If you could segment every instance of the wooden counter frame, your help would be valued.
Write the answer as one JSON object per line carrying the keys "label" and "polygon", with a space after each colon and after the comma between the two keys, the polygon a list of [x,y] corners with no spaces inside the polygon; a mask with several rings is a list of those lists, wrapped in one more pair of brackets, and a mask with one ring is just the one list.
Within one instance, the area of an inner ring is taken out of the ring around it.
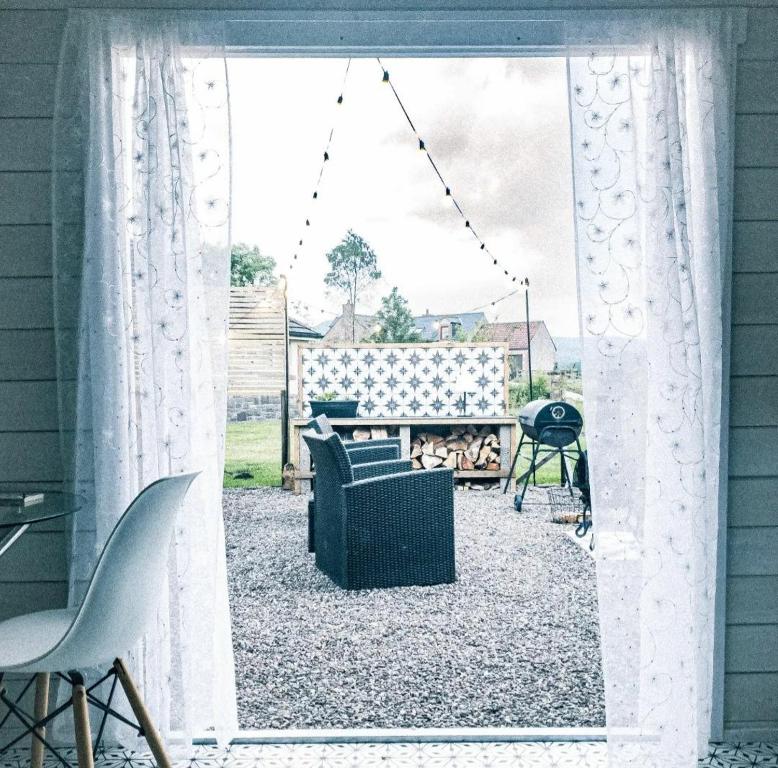
{"label": "wooden counter frame", "polygon": [[[507,416],[464,416],[460,417],[403,417],[399,418],[379,417],[334,418],[329,421],[338,432],[339,428],[396,427],[401,441],[401,457],[410,458],[411,429],[415,427],[433,430],[437,427],[446,427],[472,425],[480,428],[484,426],[496,427],[500,442],[500,470],[455,470],[455,479],[501,480],[509,476],[512,457],[516,448],[517,424],[515,417]],[[291,459],[295,469],[294,491],[298,494],[310,491],[312,474],[310,455],[302,435],[311,419],[305,418],[295,418],[290,421],[292,455]],[[511,479],[511,488],[515,488],[515,480]]]}

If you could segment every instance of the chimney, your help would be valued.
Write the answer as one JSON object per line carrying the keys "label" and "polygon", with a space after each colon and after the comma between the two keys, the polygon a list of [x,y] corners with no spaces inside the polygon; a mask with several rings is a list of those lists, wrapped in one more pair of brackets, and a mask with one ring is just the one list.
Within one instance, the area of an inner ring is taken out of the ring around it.
{"label": "chimney", "polygon": [[425,312],[425,316],[429,316],[430,314],[429,309],[426,309]]}

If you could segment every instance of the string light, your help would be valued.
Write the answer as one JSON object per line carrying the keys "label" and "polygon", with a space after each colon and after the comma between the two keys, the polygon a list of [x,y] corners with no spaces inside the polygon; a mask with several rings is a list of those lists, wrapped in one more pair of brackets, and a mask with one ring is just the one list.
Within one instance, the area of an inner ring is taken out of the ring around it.
{"label": "string light", "polygon": [[[330,150],[334,134],[335,126],[333,125],[329,133],[326,145],[323,152],[321,164],[315,186],[312,195],[312,200],[317,201],[319,196],[319,188],[321,184],[326,163],[330,160]],[[337,98],[337,104],[342,105],[344,99],[343,95],[350,68],[351,61],[350,57],[347,62],[339,96]],[[294,254],[293,258],[289,265],[289,270],[294,269],[294,262],[298,260],[298,255]],[[311,227],[311,216],[305,217],[305,227]],[[298,246],[303,247],[303,239],[299,239]]]}
{"label": "string light", "polygon": [[[424,151],[432,168],[445,190],[445,196],[450,198],[456,210],[465,221],[465,228],[469,230],[473,236],[477,240],[482,251],[493,260],[493,265],[501,266],[496,258],[490,251],[486,244],[480,237],[465,215],[462,208],[444,179],[439,169],[422,138],[419,134],[405,106],[389,76],[389,72],[384,67],[380,58],[376,59],[382,71],[382,81],[389,84],[392,92],[418,142],[419,149]],[[504,270],[505,276],[511,277],[512,283],[517,281],[517,276],[511,276],[508,270]]]}
{"label": "string light", "polygon": [[[388,84],[409,126],[417,139],[419,150],[424,152],[431,167],[444,189],[445,196],[449,198],[457,212],[464,221],[465,228],[471,233],[478,243],[479,247],[492,262],[493,266],[503,267],[503,273],[505,277],[510,277],[512,283],[518,282],[518,276],[511,274],[490,250],[466,216],[461,206],[443,176],[428,149],[425,142],[419,134],[386,69],[384,68],[380,58],[376,59],[382,71],[382,82]],[[322,180],[325,165],[330,159],[330,150],[336,126],[332,125],[322,157],[321,165],[312,197],[315,202],[318,198],[320,185]],[[351,59],[348,59],[339,96],[336,101],[339,106],[343,103],[343,94],[350,69]],[[517,292],[514,291],[484,306],[492,306]],[[295,253],[289,267],[291,271],[298,258],[299,254]],[[305,217],[305,227],[311,227],[310,217]],[[526,277],[518,284],[528,286],[529,282]],[[298,243],[299,247],[304,246],[302,237]]]}
{"label": "string light", "polygon": [[497,304],[519,293],[519,289],[515,289],[510,292],[498,298],[467,311],[469,312],[473,312],[489,307],[493,307]]}

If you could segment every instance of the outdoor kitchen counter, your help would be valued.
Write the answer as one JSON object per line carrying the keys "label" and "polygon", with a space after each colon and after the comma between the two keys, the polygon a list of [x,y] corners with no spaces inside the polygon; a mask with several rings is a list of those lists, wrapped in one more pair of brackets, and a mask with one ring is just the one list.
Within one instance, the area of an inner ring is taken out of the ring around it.
{"label": "outdoor kitchen counter", "polygon": [[[500,470],[455,470],[454,474],[456,479],[489,480],[498,480],[509,476],[511,460],[516,447],[517,425],[516,418],[511,416],[470,416],[466,417],[409,417],[397,418],[379,417],[334,418],[329,420],[336,431],[341,432],[356,428],[395,428],[401,441],[401,458],[410,458],[411,430],[436,432],[436,428],[462,427],[472,425],[479,429],[484,426],[496,428],[500,442]],[[294,479],[295,494],[310,491],[310,481],[313,476],[309,451],[302,437],[302,433],[310,422],[310,418],[296,418],[289,421],[292,433],[291,446],[292,452],[291,461],[295,468]],[[511,488],[515,487],[512,480]]]}

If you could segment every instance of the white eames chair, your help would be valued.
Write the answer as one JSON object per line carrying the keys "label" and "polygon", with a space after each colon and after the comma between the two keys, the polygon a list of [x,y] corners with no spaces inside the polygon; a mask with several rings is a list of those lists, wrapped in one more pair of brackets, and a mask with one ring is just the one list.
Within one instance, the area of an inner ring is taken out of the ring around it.
{"label": "white eames chair", "polygon": [[[78,768],[92,768],[107,717],[113,716],[137,729],[145,737],[159,768],[170,768],[171,764],[162,741],[121,658],[142,637],[154,616],[164,583],[170,544],[177,514],[191,483],[198,473],[167,477],[152,483],[135,498],[113,529],[97,563],[83,601],[79,608],[48,610],[19,616],[0,623],[0,699],[24,726],[24,732],[2,748],[1,753],[28,735],[32,736],[31,768],[41,768],[45,747],[66,767],[70,764],[45,737],[46,725],[69,707],[73,707]],[[36,683],[34,714],[29,714],[6,695],[1,676],[8,672],[32,674]],[[72,698],[48,714],[48,688],[52,673],[72,687]],[[117,682],[123,687],[137,721],[133,723],[112,708],[111,703]],[[89,704],[101,712],[101,721],[94,748],[91,743]],[[108,669],[102,678],[87,686],[80,671],[90,669]],[[109,679],[111,683],[108,700],[104,702],[96,698],[95,689]]]}

